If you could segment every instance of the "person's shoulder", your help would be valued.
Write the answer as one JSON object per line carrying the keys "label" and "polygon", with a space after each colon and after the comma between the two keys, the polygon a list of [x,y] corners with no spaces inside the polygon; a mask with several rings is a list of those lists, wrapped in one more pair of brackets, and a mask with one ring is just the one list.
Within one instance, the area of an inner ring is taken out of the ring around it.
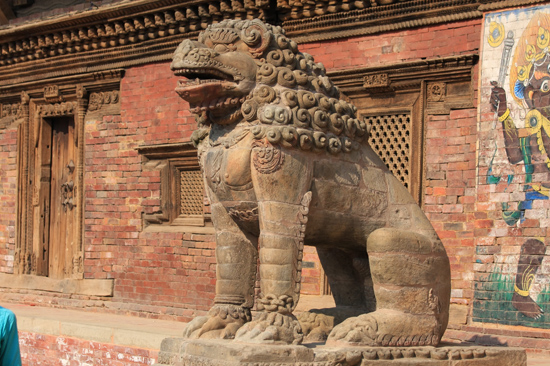
{"label": "person's shoulder", "polygon": [[15,319],[15,314],[10,310],[6,308],[0,306],[0,319],[2,318],[6,319],[11,320]]}

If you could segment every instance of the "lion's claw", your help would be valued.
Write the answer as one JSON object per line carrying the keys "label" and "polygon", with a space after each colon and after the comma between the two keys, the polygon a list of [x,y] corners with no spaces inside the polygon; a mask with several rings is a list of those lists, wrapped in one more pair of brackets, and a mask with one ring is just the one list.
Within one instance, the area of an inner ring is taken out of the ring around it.
{"label": "lion's claw", "polygon": [[223,304],[221,305],[215,305],[210,311],[208,316],[198,317],[192,320],[187,326],[184,331],[184,338],[197,339],[197,338],[216,339],[233,339],[238,329],[250,319],[250,314],[248,309],[244,309],[238,306]]}
{"label": "lion's claw", "polygon": [[300,324],[294,316],[290,314],[284,314],[274,312],[270,313],[262,313],[259,318],[246,324],[238,330],[235,338],[240,341],[258,343],[301,344],[303,337]]}

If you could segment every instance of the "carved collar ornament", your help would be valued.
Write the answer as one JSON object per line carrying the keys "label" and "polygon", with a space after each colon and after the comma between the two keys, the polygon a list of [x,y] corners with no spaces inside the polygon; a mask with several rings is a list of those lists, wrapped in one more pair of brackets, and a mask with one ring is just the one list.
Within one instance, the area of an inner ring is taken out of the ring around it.
{"label": "carved collar ornament", "polygon": [[[243,130],[250,131],[256,139],[266,138],[270,143],[298,147],[305,150],[326,150],[333,154],[355,150],[368,134],[367,127],[362,119],[357,119],[355,106],[339,99],[339,90],[326,75],[323,65],[316,63],[310,55],[298,52],[296,43],[288,39],[281,28],[264,24],[258,20],[246,21],[227,20],[210,26],[198,36],[199,41],[184,40],[176,50],[171,67],[175,74],[187,78],[180,80],[176,91],[190,103],[191,110],[196,116],[200,128],[194,135],[195,142],[199,143],[207,135],[205,131],[216,125],[210,133],[209,144],[216,144],[221,139],[239,141]],[[228,147],[234,143],[225,143]]]}
{"label": "carved collar ornament", "polygon": [[307,42],[369,34],[452,21],[481,18],[480,6],[512,6],[539,2],[539,0],[512,0],[496,2],[469,0],[371,0],[367,1],[331,0],[314,1],[279,0],[275,3],[265,0],[234,0],[182,2],[178,0],[138,0],[106,6],[80,13],[68,13],[56,18],[37,21],[0,30],[0,86],[37,79],[36,69],[38,64],[43,78],[55,77],[88,71],[97,71],[169,60],[172,51],[183,38],[194,38],[210,24],[219,22],[225,19],[261,19],[271,23],[279,22],[288,35],[298,42]]}

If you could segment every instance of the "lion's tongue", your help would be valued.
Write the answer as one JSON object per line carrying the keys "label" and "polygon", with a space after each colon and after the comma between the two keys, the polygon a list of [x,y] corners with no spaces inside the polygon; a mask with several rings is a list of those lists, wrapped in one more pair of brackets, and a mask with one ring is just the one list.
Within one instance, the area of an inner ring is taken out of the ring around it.
{"label": "lion's tongue", "polygon": [[202,104],[207,101],[211,101],[220,98],[223,94],[224,89],[221,83],[217,82],[200,84],[188,85],[180,85],[176,88],[176,92],[180,95],[181,98],[189,102],[190,105]]}

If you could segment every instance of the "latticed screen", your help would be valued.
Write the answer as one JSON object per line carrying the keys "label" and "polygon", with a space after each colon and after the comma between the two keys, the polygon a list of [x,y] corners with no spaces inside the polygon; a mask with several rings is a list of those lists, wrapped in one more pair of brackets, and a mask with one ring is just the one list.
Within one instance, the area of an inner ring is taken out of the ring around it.
{"label": "latticed screen", "polygon": [[364,121],[372,126],[369,141],[370,145],[379,156],[394,175],[408,188],[410,184],[410,148],[411,126],[411,119],[409,114],[393,114],[391,115],[383,115],[366,117]]}
{"label": "latticed screen", "polygon": [[202,176],[200,170],[181,170],[180,193],[180,215],[203,215],[204,197]]}

